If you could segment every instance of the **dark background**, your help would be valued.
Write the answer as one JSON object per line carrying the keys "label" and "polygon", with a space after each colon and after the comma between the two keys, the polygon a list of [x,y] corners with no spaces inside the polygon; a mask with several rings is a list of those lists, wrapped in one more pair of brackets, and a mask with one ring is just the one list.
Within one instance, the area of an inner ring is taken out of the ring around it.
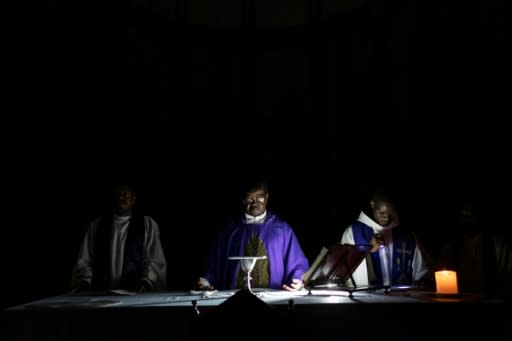
{"label": "dark background", "polygon": [[119,177],[134,179],[139,186],[138,208],[160,224],[163,245],[169,264],[169,289],[188,290],[200,267],[206,248],[220,223],[238,207],[234,191],[238,179],[249,171],[271,176],[270,207],[293,226],[310,262],[324,244],[337,242],[363,202],[365,190],[376,182],[386,182],[397,188],[403,197],[404,217],[433,248],[446,213],[461,195],[477,197],[490,227],[505,232],[511,225],[496,219],[508,210],[508,136],[510,53],[505,1],[489,0],[454,4],[444,1],[409,1],[404,5],[382,1],[275,0],[169,1],[38,1],[13,4],[7,9],[5,97],[2,134],[7,152],[4,161],[4,206],[2,281],[6,287],[1,301],[4,307],[68,291],[70,274],[85,229],[83,224],[102,212],[106,191]]}

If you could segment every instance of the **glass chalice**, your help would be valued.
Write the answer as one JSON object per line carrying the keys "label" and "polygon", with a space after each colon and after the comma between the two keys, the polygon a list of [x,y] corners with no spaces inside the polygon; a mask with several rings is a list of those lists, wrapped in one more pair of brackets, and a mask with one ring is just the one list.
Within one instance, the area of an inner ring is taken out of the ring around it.
{"label": "glass chalice", "polygon": [[232,257],[228,257],[228,260],[239,260],[240,262],[240,266],[242,270],[246,275],[246,287],[249,291],[250,292],[254,294],[252,290],[251,283],[251,279],[252,279],[250,275],[252,270],[253,270],[257,260],[261,259],[265,259],[268,257],[266,256],[236,256]]}

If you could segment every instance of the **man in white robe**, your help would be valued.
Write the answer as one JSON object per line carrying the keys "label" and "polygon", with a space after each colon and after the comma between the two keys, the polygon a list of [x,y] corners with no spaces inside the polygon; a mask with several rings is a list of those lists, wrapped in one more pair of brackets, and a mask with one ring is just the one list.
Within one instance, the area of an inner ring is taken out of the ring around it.
{"label": "man in white robe", "polygon": [[166,289],[167,264],[161,243],[159,227],[155,220],[149,216],[138,216],[133,214],[133,208],[136,198],[134,190],[131,186],[124,185],[117,188],[115,198],[115,210],[113,214],[101,216],[92,221],[84,238],[73,270],[71,283],[72,291],[122,289],[139,292]]}

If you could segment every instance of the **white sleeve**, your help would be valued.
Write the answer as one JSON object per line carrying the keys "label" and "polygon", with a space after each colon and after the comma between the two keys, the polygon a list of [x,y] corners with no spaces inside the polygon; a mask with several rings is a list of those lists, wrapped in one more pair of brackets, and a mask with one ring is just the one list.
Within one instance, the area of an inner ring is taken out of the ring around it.
{"label": "white sleeve", "polygon": [[83,240],[72,272],[71,287],[74,288],[78,286],[80,282],[84,281],[90,284],[92,279],[92,263],[94,259],[94,241],[97,228],[99,224],[99,217],[90,224],[88,229]]}
{"label": "white sleeve", "polygon": [[496,260],[497,272],[500,274],[505,274],[510,276],[512,273],[512,249],[505,239],[498,237],[494,237],[493,240]]}
{"label": "white sleeve", "polygon": [[508,241],[504,238],[500,236],[494,236],[494,245],[496,261],[497,281],[496,293],[498,297],[501,297],[507,300],[511,299],[510,289],[512,286],[512,248]]}
{"label": "white sleeve", "polygon": [[420,248],[419,247],[415,247],[414,252],[412,263],[412,273],[413,281],[415,282],[427,277],[429,273],[429,269],[426,264],[423,253],[422,253]]}
{"label": "white sleeve", "polygon": [[154,290],[165,290],[167,287],[167,265],[165,255],[161,244],[159,227],[155,220],[148,216],[144,216],[145,224],[145,239],[144,262],[144,268],[143,279],[147,280],[151,283]]}
{"label": "white sleeve", "polygon": [[[361,263],[354,271],[352,275],[357,286],[365,286],[369,285],[368,274],[366,259],[364,259]],[[352,225],[349,225],[344,231],[341,239],[341,243],[355,245],[354,237],[352,231]],[[354,286],[354,283],[349,279],[347,283],[348,286]]]}
{"label": "white sleeve", "polygon": [[352,225],[349,225],[344,231],[341,239],[341,243],[354,245],[355,243],[352,231]]}

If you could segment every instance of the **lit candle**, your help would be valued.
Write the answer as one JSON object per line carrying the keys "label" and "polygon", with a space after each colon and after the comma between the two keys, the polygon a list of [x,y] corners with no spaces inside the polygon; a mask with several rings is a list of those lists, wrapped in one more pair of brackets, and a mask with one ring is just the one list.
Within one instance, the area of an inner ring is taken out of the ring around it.
{"label": "lit candle", "polygon": [[435,276],[436,286],[437,293],[446,294],[457,294],[458,292],[457,279],[457,275],[455,271],[444,270],[435,272]]}

